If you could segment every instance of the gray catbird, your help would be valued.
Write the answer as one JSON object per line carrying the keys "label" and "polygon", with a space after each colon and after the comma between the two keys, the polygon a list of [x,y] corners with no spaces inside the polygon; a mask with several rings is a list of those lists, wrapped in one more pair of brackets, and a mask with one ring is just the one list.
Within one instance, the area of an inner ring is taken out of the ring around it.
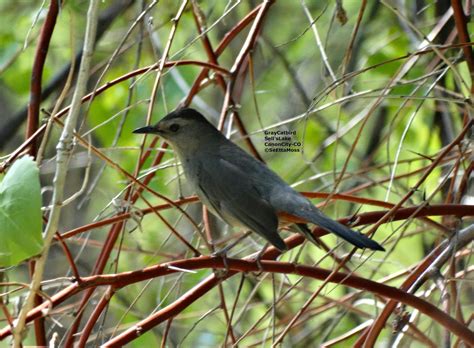
{"label": "gray catbird", "polygon": [[224,136],[196,110],[189,108],[182,108],[170,113],[155,125],[136,129],[133,133],[148,133],[161,136],[172,145],[182,164],[186,178],[201,200],[212,213],[231,225],[243,226],[257,233],[282,252],[288,248],[278,233],[279,221],[289,221],[297,223],[298,230],[313,243],[318,244],[304,222],[311,222],[351,243],[357,247],[384,251],[383,247],[363,234],[352,230],[326,216],[307,199],[288,185],[276,174],[265,165],[251,156]]}

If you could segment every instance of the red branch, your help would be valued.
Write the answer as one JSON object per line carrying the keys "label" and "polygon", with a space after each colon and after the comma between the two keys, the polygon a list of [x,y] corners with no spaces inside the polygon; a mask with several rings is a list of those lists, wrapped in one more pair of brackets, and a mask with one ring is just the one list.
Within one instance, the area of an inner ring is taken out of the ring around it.
{"label": "red branch", "polygon": [[[113,86],[122,82],[126,81],[131,78],[154,70],[158,68],[157,63],[149,66],[135,70],[106,83],[94,91],[84,96],[81,101],[83,103],[92,99],[101,94]],[[14,151],[6,161],[4,161],[0,167],[0,174],[21,154],[32,144],[34,143],[39,135],[43,133],[46,128],[46,123],[40,127],[23,143]],[[210,63],[192,60],[182,60],[180,61],[170,61],[164,64],[166,68],[170,68],[176,66],[192,65],[201,66],[210,69],[216,70],[217,73],[228,74],[228,70]],[[59,111],[54,117],[59,118],[67,114],[70,110],[70,106],[68,106]]]}
{"label": "red branch", "polygon": [[[430,303],[411,294],[393,287],[353,275],[339,272],[330,278],[332,283],[341,284],[357,289],[368,291],[374,294],[404,303],[417,309],[442,325],[455,334],[459,336],[470,344],[474,344],[474,332],[470,331],[467,327],[442,311]],[[255,272],[260,271],[283,274],[293,274],[321,280],[326,280],[332,271],[316,267],[297,265],[292,263],[273,261],[261,261],[261,270],[256,261],[241,260],[235,259],[226,259],[229,270],[236,272]],[[114,338],[105,343],[105,346],[122,346],[136,338],[140,335],[154,327],[158,324],[170,318],[171,312],[163,313],[163,311],[159,311],[133,326]],[[169,263],[173,266],[184,269],[193,270],[204,268],[223,269],[227,268],[222,258],[216,258],[202,257]],[[194,294],[194,289],[190,289],[182,298]],[[161,272],[168,272],[166,264],[161,266]],[[200,289],[201,295],[205,293]]]}
{"label": "red branch", "polygon": [[[177,272],[169,268],[169,265],[185,269],[195,269],[193,265],[197,264],[205,268],[210,259],[214,262],[221,262],[219,258],[212,258],[204,257],[175,261],[170,263],[153,266],[142,270],[112,275],[98,275],[81,278],[81,282],[69,286],[51,297],[50,301],[32,309],[28,314],[27,323],[45,314],[45,309],[57,306],[77,293],[90,288],[99,286],[112,285],[117,288],[155,277],[168,275]],[[157,312],[165,320],[175,316],[218,284],[221,280],[214,277],[210,277],[195,287],[176,301],[165,308]],[[474,216],[474,205],[439,205],[425,207],[416,213],[416,217],[424,216],[447,215],[461,216],[466,215]],[[386,211],[380,211],[361,214],[357,216],[356,225],[362,225],[376,222]],[[417,207],[398,209],[392,220],[404,220],[411,216],[417,211]],[[284,240],[290,249],[302,244],[305,237],[296,234]],[[273,247],[269,247],[261,258],[266,259],[275,259],[281,253]],[[0,332],[0,340],[11,334],[11,327],[5,327]],[[321,228],[315,228],[313,232],[317,237],[326,234]],[[228,271],[226,278],[235,275],[238,271]],[[210,268],[219,268],[211,264]],[[332,280],[337,281],[338,277]],[[259,267],[255,263],[254,267]]]}
{"label": "red branch", "polygon": [[[59,0],[51,0],[48,12],[42,27],[38,43],[35,54],[30,83],[30,95],[28,109],[28,113],[26,134],[26,138],[30,137],[35,133],[38,128],[39,122],[39,113],[41,98],[42,81],[43,71],[48,50],[54,28],[56,23],[59,10]],[[33,157],[36,155],[37,145],[37,139],[35,138],[30,147],[30,153]]]}
{"label": "red branch", "polygon": [[[467,19],[465,14],[460,0],[451,0],[451,5],[453,9],[454,18],[460,44],[461,43],[467,43],[471,42],[467,28]],[[474,81],[474,57],[472,49],[470,46],[463,46],[463,50],[464,56],[470,72],[471,77],[471,93],[474,93],[474,84],[472,81]]]}
{"label": "red branch", "polygon": [[[385,327],[385,324],[389,317],[395,309],[398,304],[397,301],[392,300],[387,302],[384,308],[374,321],[373,324],[366,328],[354,345],[354,347],[370,346],[374,343],[382,329]],[[440,244],[426,256],[424,260],[422,260],[404,281],[399,288],[402,290],[407,291],[420,277],[423,272],[429,268],[436,259],[444,250],[444,245]]]}
{"label": "red branch", "polygon": [[[113,275],[99,275],[83,278],[81,283],[75,283],[51,298],[52,303],[65,299],[64,293],[76,293],[85,288],[108,285],[118,288],[128,285],[132,278],[134,283],[148,279],[167,275],[178,272],[176,269],[194,270],[207,269],[226,269],[226,263],[230,273],[247,272],[256,272],[260,270],[258,263],[255,261],[235,259],[227,259],[225,263],[221,257],[206,257],[193,258],[157,265],[133,272],[126,272]],[[402,290],[364,278],[346,273],[338,272],[332,278],[331,282],[348,286],[357,289],[362,290],[406,304],[417,309],[439,323],[470,344],[474,344],[474,332],[470,331],[466,326],[451,317],[430,303]],[[332,271],[316,267],[297,265],[293,263],[264,260],[260,262],[261,269],[265,272],[284,274],[293,274],[321,280],[327,279]],[[143,320],[106,343],[105,346],[121,346],[136,338],[140,335],[173,316],[174,312],[162,310]],[[195,294],[199,289],[199,296],[203,295],[209,287],[193,288],[181,297],[185,298]],[[28,315],[38,314],[49,305],[45,303],[41,308],[36,308]],[[4,338],[8,334],[4,328],[0,333],[0,338]],[[109,299],[106,295],[104,303]]]}

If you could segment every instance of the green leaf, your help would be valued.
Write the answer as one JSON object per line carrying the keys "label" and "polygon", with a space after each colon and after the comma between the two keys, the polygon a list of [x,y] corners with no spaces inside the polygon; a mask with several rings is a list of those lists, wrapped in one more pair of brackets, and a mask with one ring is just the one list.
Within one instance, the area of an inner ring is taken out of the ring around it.
{"label": "green leaf", "polygon": [[15,162],[8,171],[0,185],[0,266],[3,267],[13,266],[40,253],[43,246],[43,241],[41,233],[42,229],[41,197],[38,167],[30,156],[25,156]]}

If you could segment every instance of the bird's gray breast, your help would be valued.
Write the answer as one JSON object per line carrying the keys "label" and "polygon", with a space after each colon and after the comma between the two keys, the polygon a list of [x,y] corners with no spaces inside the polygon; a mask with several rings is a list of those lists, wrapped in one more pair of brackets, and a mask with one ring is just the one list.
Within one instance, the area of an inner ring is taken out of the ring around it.
{"label": "bird's gray breast", "polygon": [[[191,188],[196,194],[204,205],[208,208],[210,212],[219,217],[224,221],[233,226],[241,225],[241,223],[228,213],[223,205],[223,198],[216,191],[215,186],[229,185],[229,179],[225,170],[220,163],[219,159],[210,154],[196,154],[193,158],[183,159],[182,164],[186,178]],[[214,173],[218,175],[210,177],[208,173]],[[216,180],[220,180],[217,184]]]}

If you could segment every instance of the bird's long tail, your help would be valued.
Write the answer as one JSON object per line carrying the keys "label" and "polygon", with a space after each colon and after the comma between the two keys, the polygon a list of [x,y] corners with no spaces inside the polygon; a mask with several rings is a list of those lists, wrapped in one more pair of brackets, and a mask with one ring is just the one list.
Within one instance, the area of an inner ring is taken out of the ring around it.
{"label": "bird's long tail", "polygon": [[[385,251],[385,249],[379,244],[365,235],[357,231],[352,230],[346,226],[338,222],[333,220],[319,212],[313,216],[310,221],[315,224],[327,231],[335,234],[350,243],[359,248],[368,248],[374,250]],[[313,236],[305,224],[298,224],[299,228],[304,235],[314,243],[316,243]],[[303,231],[304,228],[301,225],[305,226],[306,230],[307,231]]]}

